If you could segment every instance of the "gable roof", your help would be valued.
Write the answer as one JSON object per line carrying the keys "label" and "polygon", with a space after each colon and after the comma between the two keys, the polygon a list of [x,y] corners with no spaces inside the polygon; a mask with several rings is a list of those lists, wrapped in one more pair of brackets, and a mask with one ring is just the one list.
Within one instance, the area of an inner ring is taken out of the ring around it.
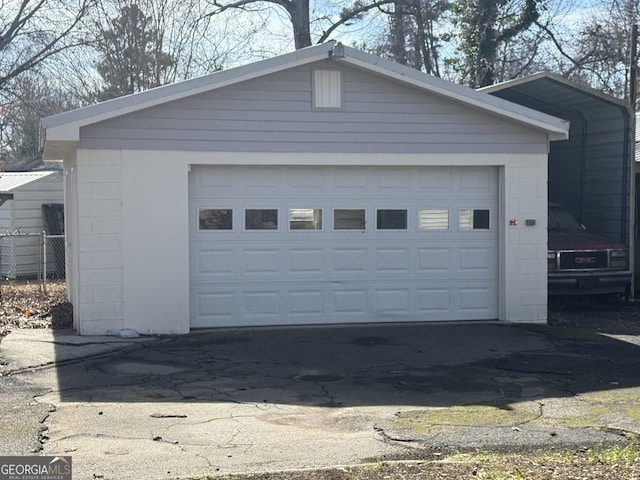
{"label": "gable roof", "polygon": [[484,110],[548,134],[551,140],[568,139],[568,122],[510,102],[428,75],[416,70],[331,41],[327,43],[298,50],[294,52],[243,66],[172,84],[44,118],[41,125],[46,129],[45,159],[61,158],[51,155],[64,148],[67,142],[78,142],[81,127],[151,107],[281,71],[330,58],[335,61],[363,69],[374,73],[471,107]]}
{"label": "gable roof", "polygon": [[56,174],[54,171],[43,171],[41,172],[6,172],[0,173],[0,193],[9,193],[18,189],[28,184]]}

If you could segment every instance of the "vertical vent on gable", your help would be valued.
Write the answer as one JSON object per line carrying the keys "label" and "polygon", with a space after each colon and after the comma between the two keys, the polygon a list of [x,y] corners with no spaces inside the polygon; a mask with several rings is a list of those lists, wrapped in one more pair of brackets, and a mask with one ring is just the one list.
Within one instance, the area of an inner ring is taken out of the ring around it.
{"label": "vertical vent on gable", "polygon": [[322,69],[314,70],[314,108],[321,108],[336,109],[342,107],[342,89],[341,72],[338,70]]}

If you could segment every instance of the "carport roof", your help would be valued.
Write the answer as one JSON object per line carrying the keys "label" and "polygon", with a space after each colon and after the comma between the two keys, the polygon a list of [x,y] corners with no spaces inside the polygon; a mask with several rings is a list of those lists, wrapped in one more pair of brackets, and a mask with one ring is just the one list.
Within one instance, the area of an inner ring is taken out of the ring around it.
{"label": "carport roof", "polygon": [[4,172],[0,174],[0,192],[3,193],[11,192],[30,183],[47,177],[56,173],[52,171],[44,171],[40,172]]}
{"label": "carport roof", "polygon": [[416,70],[331,41],[327,43],[306,48],[258,62],[134,94],[48,117],[42,120],[42,125],[46,130],[46,139],[44,157],[48,159],[60,159],[62,154],[74,148],[79,140],[81,127],[172,101],[303,65],[326,60],[362,69],[471,107],[486,111],[537,130],[545,132],[551,140],[562,140],[568,138],[569,127],[568,122],[529,108],[428,75]]}
{"label": "carport roof", "polygon": [[578,84],[563,77],[547,72],[541,72],[533,75],[504,82],[479,89],[478,91],[495,95],[513,102],[562,118],[562,110],[587,116],[598,115],[604,107],[618,111],[623,111],[630,108],[624,101],[590,88]]}

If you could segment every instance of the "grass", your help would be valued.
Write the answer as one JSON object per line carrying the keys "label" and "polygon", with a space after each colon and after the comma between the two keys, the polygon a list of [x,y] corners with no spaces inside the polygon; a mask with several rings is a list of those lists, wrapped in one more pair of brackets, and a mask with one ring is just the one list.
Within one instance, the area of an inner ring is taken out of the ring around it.
{"label": "grass", "polygon": [[640,445],[636,443],[629,443],[625,445],[604,446],[588,450],[570,451],[552,451],[545,453],[497,453],[485,452],[453,454],[439,461],[417,460],[404,462],[400,461],[383,461],[359,466],[301,471],[244,474],[209,477],[196,477],[188,480],[445,480],[477,479],[482,480],[566,480],[570,479],[591,480],[618,479],[633,480],[640,479]]}
{"label": "grass", "polygon": [[640,461],[640,446],[634,443],[623,446],[617,445],[604,449],[597,449],[593,451],[589,451],[586,456],[588,460],[606,465],[630,464]]}

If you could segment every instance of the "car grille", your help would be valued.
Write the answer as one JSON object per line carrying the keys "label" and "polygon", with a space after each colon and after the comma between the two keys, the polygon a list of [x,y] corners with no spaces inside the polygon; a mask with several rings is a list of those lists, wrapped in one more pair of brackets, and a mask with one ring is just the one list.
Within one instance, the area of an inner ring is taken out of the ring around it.
{"label": "car grille", "polygon": [[574,270],[597,269],[603,269],[608,267],[608,251],[572,251],[568,252],[560,252],[560,270]]}

